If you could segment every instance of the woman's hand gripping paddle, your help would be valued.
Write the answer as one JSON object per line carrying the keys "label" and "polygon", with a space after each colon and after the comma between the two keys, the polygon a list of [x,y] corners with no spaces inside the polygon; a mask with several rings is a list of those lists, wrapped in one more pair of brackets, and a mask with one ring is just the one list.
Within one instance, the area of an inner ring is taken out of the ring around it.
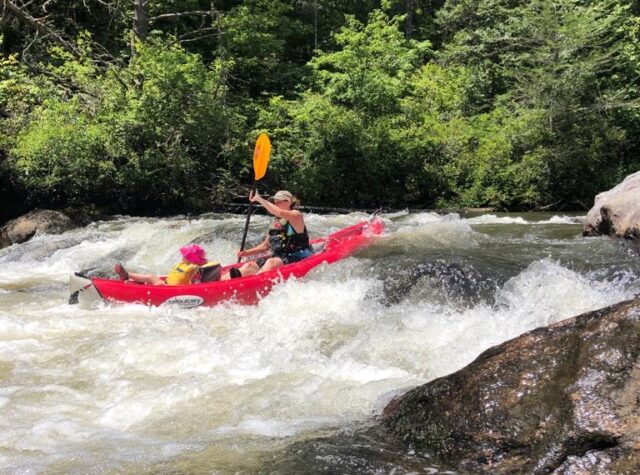
{"label": "woman's hand gripping paddle", "polygon": [[[252,192],[255,192],[257,183],[266,173],[270,155],[271,147],[270,141],[267,135],[263,133],[257,139],[254,151],[253,158],[254,180],[252,188]],[[246,241],[249,225],[250,217],[253,211],[253,202],[251,202],[248,209],[240,250],[243,251]],[[238,263],[240,263],[241,259],[239,256]]]}

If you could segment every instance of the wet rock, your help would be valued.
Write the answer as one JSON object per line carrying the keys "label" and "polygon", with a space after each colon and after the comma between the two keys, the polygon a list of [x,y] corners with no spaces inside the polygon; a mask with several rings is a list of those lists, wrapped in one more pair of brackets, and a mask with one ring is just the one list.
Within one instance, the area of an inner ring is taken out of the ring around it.
{"label": "wet rock", "polygon": [[258,474],[280,475],[307,474],[384,474],[407,475],[422,473],[435,475],[443,472],[421,454],[415,454],[412,450],[407,451],[396,441],[389,440],[387,431],[380,427],[365,427],[354,429],[345,429],[333,435],[315,438],[295,443],[275,455],[271,461],[264,464]]}
{"label": "wet rock", "polygon": [[416,263],[412,261],[398,263],[396,268],[389,269],[384,280],[384,302],[389,305],[394,305],[404,300],[420,302],[426,297],[433,302],[437,301],[460,308],[478,304],[483,301],[489,300],[495,291],[495,284],[481,275],[472,265],[462,262],[449,262],[442,259],[437,259],[432,261]]}
{"label": "wet rock", "polygon": [[519,473],[592,474],[628,474],[640,472],[640,298],[566,320],[544,328],[537,329],[486,351],[462,370],[414,389],[392,401],[384,410],[383,421],[393,434],[415,451],[428,451],[459,470],[495,474]]}
{"label": "wet rock", "polygon": [[60,212],[51,210],[37,210],[10,221],[0,228],[0,247],[27,241],[37,233],[58,234],[75,227],[70,218]]}
{"label": "wet rock", "polygon": [[596,196],[594,205],[588,213],[583,226],[583,235],[588,236],[609,235],[630,238],[640,238],[640,171],[628,176],[619,184],[613,188]]}

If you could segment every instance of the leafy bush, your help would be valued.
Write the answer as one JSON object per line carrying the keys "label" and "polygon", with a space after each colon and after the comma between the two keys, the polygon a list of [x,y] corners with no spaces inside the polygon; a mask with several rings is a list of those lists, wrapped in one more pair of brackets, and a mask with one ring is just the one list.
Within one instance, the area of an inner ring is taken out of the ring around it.
{"label": "leafy bush", "polygon": [[62,201],[108,203],[115,200],[128,209],[162,206],[173,208],[195,205],[204,198],[201,187],[208,185],[214,170],[225,165],[219,156],[232,113],[223,106],[225,87],[219,83],[217,72],[206,67],[197,55],[188,53],[171,41],[157,38],[139,47],[137,55],[126,68],[100,71],[68,56],[60,58],[62,63],[52,67],[58,75],[78,90],[68,99],[63,97],[47,99],[30,113],[28,125],[17,134],[15,145],[10,151],[15,171],[24,183],[37,195],[51,195]]}

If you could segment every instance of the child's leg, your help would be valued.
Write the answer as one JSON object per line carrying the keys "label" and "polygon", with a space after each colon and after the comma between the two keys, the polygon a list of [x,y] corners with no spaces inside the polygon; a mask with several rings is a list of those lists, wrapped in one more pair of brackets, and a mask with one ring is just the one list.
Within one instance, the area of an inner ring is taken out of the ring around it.
{"label": "child's leg", "polygon": [[257,273],[262,273],[267,272],[283,265],[283,260],[278,257],[272,257],[267,260]]}
{"label": "child's leg", "polygon": [[[244,277],[258,273],[259,268],[258,264],[254,261],[249,261],[251,262],[244,263],[241,267],[232,269],[231,268],[230,272],[223,273],[220,280],[228,280],[237,277]],[[233,276],[232,272],[236,271],[240,273],[240,275]]]}
{"label": "child's leg", "polygon": [[152,274],[144,274],[128,272],[129,281],[130,280],[135,282],[156,285],[163,285],[166,283],[157,276]]}
{"label": "child's leg", "polygon": [[255,261],[251,261],[242,265],[239,269],[243,277],[246,276],[255,274],[259,271],[259,267],[257,263]]}

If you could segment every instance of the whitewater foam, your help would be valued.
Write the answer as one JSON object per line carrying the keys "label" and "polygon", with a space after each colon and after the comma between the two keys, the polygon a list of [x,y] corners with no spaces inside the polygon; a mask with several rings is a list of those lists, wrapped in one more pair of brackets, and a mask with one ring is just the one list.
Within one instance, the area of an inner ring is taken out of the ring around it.
{"label": "whitewater foam", "polygon": [[[233,262],[243,218],[208,215],[190,220],[121,218],[88,226],[58,238],[39,236],[40,259],[32,259],[28,242],[0,252],[0,373],[4,377],[0,403],[6,417],[0,419],[1,464],[15,471],[77,473],[143,471],[160,462],[163,470],[177,466],[166,458],[180,457],[180,466],[189,470],[190,452],[209,448],[217,455],[208,461],[210,471],[229,469],[221,460],[239,460],[259,449],[271,449],[274,439],[303,437],[370,418],[398,391],[457,370],[474,359],[481,351],[531,329],[631,297],[639,290],[638,266],[622,247],[605,239],[581,239],[574,218],[552,217],[544,221],[525,220],[536,233],[521,225],[520,217],[468,219],[452,214],[419,213],[391,217],[386,235],[365,252],[335,264],[320,266],[303,279],[292,279],[280,285],[253,307],[227,302],[212,308],[190,309],[101,304],[91,311],[68,305],[65,281],[71,271],[98,264],[110,269],[116,259],[134,268],[163,271],[173,264],[180,244],[202,238],[211,257]],[[487,294],[459,306],[438,294],[439,286],[420,293],[421,280],[411,298],[385,299],[385,283],[399,267],[435,261],[454,266],[462,273],[473,271],[472,279],[491,279]],[[356,223],[363,215],[322,216],[310,214],[306,223],[316,236]],[[270,219],[257,215],[249,235],[260,240]],[[471,227],[484,223],[494,226],[489,235]],[[475,258],[474,265],[459,265],[460,256]]]}

